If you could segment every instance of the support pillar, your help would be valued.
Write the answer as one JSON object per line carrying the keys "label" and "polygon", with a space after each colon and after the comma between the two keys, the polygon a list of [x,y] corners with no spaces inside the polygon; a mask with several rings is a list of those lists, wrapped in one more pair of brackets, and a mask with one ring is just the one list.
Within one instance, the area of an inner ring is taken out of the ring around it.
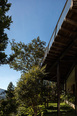
{"label": "support pillar", "polygon": [[60,63],[58,63],[57,66],[57,115],[60,116]]}
{"label": "support pillar", "polygon": [[76,62],[75,69],[75,109],[77,115],[77,64]]}
{"label": "support pillar", "polygon": [[66,87],[67,89],[66,79],[64,82],[64,91],[66,95]]}

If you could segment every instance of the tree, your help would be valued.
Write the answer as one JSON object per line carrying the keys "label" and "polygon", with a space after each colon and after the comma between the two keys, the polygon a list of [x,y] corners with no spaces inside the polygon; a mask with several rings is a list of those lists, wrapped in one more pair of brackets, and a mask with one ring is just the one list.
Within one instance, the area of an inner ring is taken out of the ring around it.
{"label": "tree", "polygon": [[12,82],[10,82],[7,88],[6,97],[7,104],[6,107],[7,111],[6,109],[7,113],[7,114],[16,113],[16,110],[17,106],[15,96],[15,91],[14,93],[15,88]]}
{"label": "tree", "polygon": [[43,92],[43,101],[45,105],[45,107],[48,107],[48,102],[50,101],[51,95],[51,90],[52,92],[51,86],[51,82],[47,80],[43,80],[43,89],[44,87]]}
{"label": "tree", "polygon": [[33,39],[32,42],[26,45],[25,44],[21,42],[19,43],[15,43],[14,39],[11,44],[11,48],[13,52],[12,56],[11,54],[9,61],[10,59],[10,63],[9,63],[11,68],[13,68],[18,71],[18,70],[24,72],[26,72],[31,69],[32,66],[37,65],[41,62],[44,55],[45,49],[45,42],[40,40],[40,39],[38,36],[37,39]]}
{"label": "tree", "polygon": [[7,88],[6,96],[8,100],[9,99],[10,99],[14,97],[14,88],[15,88],[12,82],[10,82]]}
{"label": "tree", "polygon": [[11,16],[6,15],[6,14],[9,10],[11,6],[11,4],[7,2],[9,1],[7,0],[0,0],[0,64],[3,64],[7,62],[6,56],[7,58],[7,56],[4,51],[6,49],[8,42],[8,37],[5,31],[5,29],[9,29],[7,30],[11,29],[9,28],[11,23],[12,23]]}
{"label": "tree", "polygon": [[0,106],[0,110],[1,116],[9,116],[17,112],[16,111],[17,106],[15,97],[14,92],[14,86],[12,82],[10,82],[7,88],[6,95],[6,99],[1,100]]}
{"label": "tree", "polygon": [[48,103],[51,102],[55,102],[57,100],[57,96],[56,92],[57,88],[56,87],[56,83],[51,81],[45,80],[43,80],[44,91],[43,94],[44,92],[43,96],[44,100],[43,98],[45,105],[45,107],[48,107]]}
{"label": "tree", "polygon": [[43,100],[41,99],[43,99],[42,94],[43,90],[42,92],[43,85],[42,80],[46,74],[45,73],[45,68],[44,67],[40,69],[39,67],[32,67],[31,70],[24,74],[22,76],[17,84],[17,88],[16,86],[15,92],[18,100],[19,98],[20,102],[21,100],[24,105],[25,103],[28,109],[29,107],[31,111],[32,110],[31,114],[33,111],[34,115],[35,116],[37,116],[37,112],[40,111],[39,106],[42,102],[43,104]]}

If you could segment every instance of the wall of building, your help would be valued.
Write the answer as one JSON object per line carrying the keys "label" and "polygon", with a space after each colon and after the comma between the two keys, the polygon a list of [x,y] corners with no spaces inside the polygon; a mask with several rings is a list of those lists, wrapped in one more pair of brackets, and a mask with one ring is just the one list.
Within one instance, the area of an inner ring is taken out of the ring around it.
{"label": "wall of building", "polygon": [[70,74],[66,82],[66,91],[69,93],[75,93],[75,67]]}

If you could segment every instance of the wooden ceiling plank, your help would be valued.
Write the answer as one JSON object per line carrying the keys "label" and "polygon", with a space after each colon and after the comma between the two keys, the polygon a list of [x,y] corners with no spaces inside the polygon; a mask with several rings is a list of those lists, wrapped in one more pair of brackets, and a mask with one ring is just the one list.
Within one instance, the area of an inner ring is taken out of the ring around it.
{"label": "wooden ceiling plank", "polygon": [[[70,39],[69,37],[66,37],[58,33],[57,37],[60,37],[61,40],[63,40],[63,41],[69,41]],[[72,39],[72,38],[71,39]]]}
{"label": "wooden ceiling plank", "polygon": [[68,33],[72,33],[73,35],[77,35],[77,32],[75,32],[71,30],[69,30],[63,27],[61,27],[61,30],[67,32]]}
{"label": "wooden ceiling plank", "polygon": [[66,18],[68,19],[65,19],[66,22],[77,27],[77,22],[75,21],[71,21],[73,20]]}
{"label": "wooden ceiling plank", "polygon": [[66,44],[58,41],[55,41],[55,43],[61,45],[66,46]]}
{"label": "wooden ceiling plank", "polygon": [[70,11],[77,13],[77,9],[72,9],[71,7]]}
{"label": "wooden ceiling plank", "polygon": [[77,39],[73,40],[69,43],[69,44],[64,51],[64,52],[61,53],[61,54],[55,62],[56,63],[53,63],[49,70],[50,72],[54,66],[57,65],[58,61],[62,59],[69,50],[74,44]]}
{"label": "wooden ceiling plank", "polygon": [[52,50],[53,48],[59,50],[60,50],[64,49],[62,47],[52,46]]}
{"label": "wooden ceiling plank", "polygon": [[53,49],[49,52],[52,53],[60,53],[60,51],[58,50],[53,50]]}

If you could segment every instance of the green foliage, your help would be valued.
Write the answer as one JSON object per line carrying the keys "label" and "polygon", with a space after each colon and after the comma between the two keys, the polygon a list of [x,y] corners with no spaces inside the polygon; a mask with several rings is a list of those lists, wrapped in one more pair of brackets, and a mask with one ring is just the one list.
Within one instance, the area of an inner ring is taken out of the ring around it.
{"label": "green foliage", "polygon": [[23,106],[20,105],[17,110],[18,110],[18,112],[16,116],[32,116],[34,113],[33,109],[31,108],[33,107],[30,107],[26,108],[28,107],[21,105]]}
{"label": "green foliage", "polygon": [[71,93],[67,93],[65,97],[67,101],[68,100],[70,102],[74,103],[75,105],[75,96]]}
{"label": "green foliage", "polygon": [[[70,106],[64,103],[61,103],[60,106],[60,115],[63,116],[76,116],[75,111],[75,110],[70,107],[68,107]],[[45,110],[43,114],[43,116],[57,116],[57,103],[50,103],[48,108],[46,109]]]}
{"label": "green foliage", "polygon": [[[27,108],[32,109],[33,109],[33,113],[35,114],[36,112],[36,115],[39,110],[40,112],[39,106],[42,102],[43,104],[42,97],[42,87],[43,85],[42,80],[45,75],[46,75],[44,71],[45,71],[45,68],[40,69],[39,67],[32,67],[31,70],[24,74],[22,76],[17,84],[17,86],[15,90],[15,91],[17,98],[18,99],[24,104],[26,104]],[[30,112],[29,113],[28,111],[29,115],[31,115]]]}
{"label": "green foliage", "polygon": [[62,91],[61,98],[60,96],[62,103],[65,99],[66,100],[74,104],[75,104],[75,95],[71,93],[67,93],[64,91]]}
{"label": "green foliage", "polygon": [[4,51],[6,49],[8,42],[8,37],[6,33],[5,34],[5,29],[11,29],[9,28],[11,23],[12,23],[11,16],[6,15],[6,14],[9,10],[11,6],[11,4],[7,2],[9,1],[7,0],[0,0],[0,64],[2,64],[6,63],[6,56],[7,56]]}
{"label": "green foliage", "polygon": [[3,116],[3,111],[0,111],[0,116]]}
{"label": "green foliage", "polygon": [[55,102],[57,97],[56,90],[57,89],[56,84],[55,82],[47,81],[49,80],[44,80],[43,83],[44,89],[44,93],[43,98],[45,99],[43,99],[46,107],[48,107],[48,102]]}
{"label": "green foliage", "polygon": [[44,55],[45,47],[45,42],[40,40],[40,39],[38,36],[37,39],[33,39],[32,42],[26,45],[25,44],[21,42],[19,43],[15,43],[14,39],[11,44],[11,49],[13,52],[12,56],[11,54],[9,61],[10,59],[10,63],[9,63],[11,68],[13,68],[18,71],[18,70],[24,72],[26,72],[31,69],[32,66],[37,65],[40,63]]}
{"label": "green foliage", "polygon": [[12,82],[10,82],[7,88],[7,91],[6,96],[8,99],[14,97],[14,86]]}
{"label": "green foliage", "polygon": [[12,82],[10,82],[7,89],[6,94],[6,99],[1,100],[0,103],[0,112],[2,116],[10,116],[13,112],[13,114],[16,113],[17,104],[16,101],[14,94],[14,84],[13,86]]}

